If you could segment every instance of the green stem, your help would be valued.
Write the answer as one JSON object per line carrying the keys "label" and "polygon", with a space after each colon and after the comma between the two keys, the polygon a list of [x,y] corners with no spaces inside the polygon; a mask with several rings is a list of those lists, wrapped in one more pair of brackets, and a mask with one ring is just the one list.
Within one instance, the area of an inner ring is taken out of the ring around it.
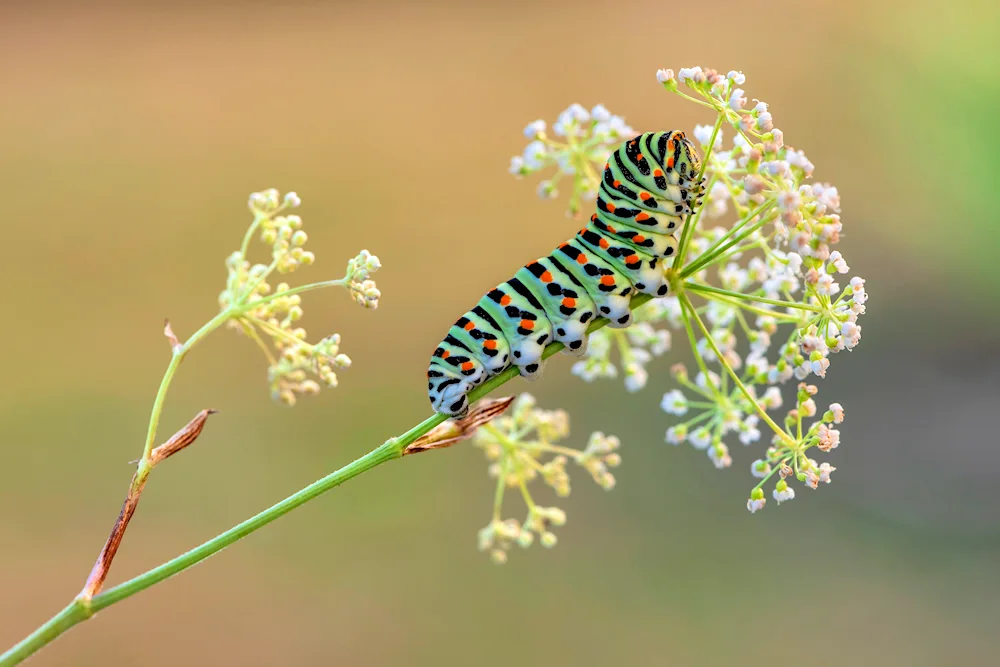
{"label": "green stem", "polygon": [[90,617],[88,616],[85,605],[78,600],[74,601],[1,656],[0,657],[0,665],[15,665],[24,660],[67,630]]}
{"label": "green stem", "polygon": [[180,346],[174,350],[170,361],[162,379],[153,404],[143,452],[140,462],[140,467],[145,468],[148,464],[149,457],[155,444],[156,434],[167,392],[174,376],[184,357],[191,348],[223,324],[232,316],[232,312],[228,309],[219,313],[205,324]]}
{"label": "green stem", "polygon": [[[673,265],[682,269],[689,241],[697,225],[704,206],[704,204],[693,217],[684,226],[678,246],[678,251]],[[700,183],[705,173],[714,150],[714,144],[724,118],[723,113],[718,113],[714,128],[695,182]],[[715,181],[715,175],[702,194],[706,199]]]}
{"label": "green stem", "polygon": [[680,294],[682,312],[689,311],[708,341],[708,343],[715,353],[720,365],[726,370],[728,374],[764,422],[789,446],[794,447],[796,443],[786,432],[777,425],[760,405],[723,356],[720,350],[711,336],[706,326],[695,311],[693,306],[686,294]]}
{"label": "green stem", "polygon": [[[445,415],[438,413],[426,419],[397,438],[391,439],[351,463],[302,489],[251,518],[181,555],[132,579],[92,597],[89,601],[76,600],[29,635],[19,643],[0,656],[0,667],[16,665],[52,641],[70,628],[87,619],[93,614],[154,585],[202,561],[325,492],[381,464],[401,457],[407,446],[447,419]],[[519,374],[517,367],[511,367],[473,390],[469,395],[470,403],[480,399]],[[203,327],[185,344],[188,348],[224,321],[226,310]],[[547,359],[565,347],[560,343],[551,343],[543,352],[542,358]],[[632,299],[631,308],[637,308],[652,299],[651,295],[639,294]],[[609,324],[605,318],[596,318],[588,328],[588,334]],[[165,394],[165,385],[160,389]]]}
{"label": "green stem", "polygon": [[768,200],[749,213],[731,228],[727,233],[708,249],[692,264],[681,269],[681,276],[686,278],[694,274],[713,261],[720,255],[747,237],[766,223],[770,219],[763,217],[747,231],[743,232],[742,229],[754,218],[761,215],[776,204],[776,200]]}
{"label": "green stem", "polygon": [[823,308],[804,303],[776,300],[727,290],[689,281],[684,283],[685,289],[688,289],[699,292],[707,292],[726,296],[734,299],[738,299],[753,302],[764,303],[776,306],[810,311],[822,314],[826,312]]}
{"label": "green stem", "polygon": [[287,297],[296,294],[326,287],[341,286],[345,285],[349,280],[349,276],[344,278],[313,283],[282,291],[243,303],[237,308],[237,312],[241,314],[259,307],[277,299]]}

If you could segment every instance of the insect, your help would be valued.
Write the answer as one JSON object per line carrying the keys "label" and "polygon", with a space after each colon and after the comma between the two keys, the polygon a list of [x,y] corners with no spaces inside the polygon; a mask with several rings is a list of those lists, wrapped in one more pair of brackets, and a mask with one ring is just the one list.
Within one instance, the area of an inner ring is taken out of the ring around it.
{"label": "insect", "polygon": [[678,244],[674,235],[703,196],[704,179],[699,179],[700,160],[692,143],[679,131],[644,133],[622,144],[608,159],[597,195],[596,210],[585,227],[551,253],[522,267],[512,278],[490,290],[477,305],[458,319],[433,353],[427,374],[429,398],[435,411],[454,417],[464,416],[469,410],[468,394],[476,385],[514,365],[525,379],[536,379],[541,372],[542,352],[547,344],[560,341],[571,354],[582,355],[587,350],[587,325],[596,317],[608,318],[608,327],[624,328],[632,324],[631,297],[639,292],[661,297],[669,291],[664,271]]}

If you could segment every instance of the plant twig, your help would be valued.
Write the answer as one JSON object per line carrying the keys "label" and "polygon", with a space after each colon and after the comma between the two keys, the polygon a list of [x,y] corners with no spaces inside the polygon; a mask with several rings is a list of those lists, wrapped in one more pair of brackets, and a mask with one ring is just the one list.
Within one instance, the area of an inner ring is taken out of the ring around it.
{"label": "plant twig", "polygon": [[[214,409],[205,409],[200,412],[186,425],[165,442],[152,450],[148,466],[140,466],[133,475],[127,495],[109,536],[94,565],[78,598],[85,603],[89,601],[100,591],[109,572],[113,560],[119,548],[129,523],[136,509],[150,472],[155,465],[192,444],[198,437],[203,429],[209,415],[216,413]],[[172,336],[168,322],[166,329],[168,338]]]}
{"label": "plant twig", "polygon": [[[267,509],[192,549],[130,580],[95,595],[89,600],[76,599],[18,643],[0,656],[0,667],[8,667],[18,664],[74,626],[88,619],[94,614],[193,566],[318,496],[367,471],[389,461],[401,458],[408,447],[447,419],[445,415],[436,413],[397,438],[392,438],[349,464],[307,486]],[[520,374],[517,367],[511,367],[480,385],[468,395],[471,404]],[[565,348],[559,342],[548,344],[541,357],[547,359]],[[635,309],[651,300],[651,295],[640,294],[632,297],[631,308]],[[591,333],[607,325],[608,319],[594,318],[586,331]]]}

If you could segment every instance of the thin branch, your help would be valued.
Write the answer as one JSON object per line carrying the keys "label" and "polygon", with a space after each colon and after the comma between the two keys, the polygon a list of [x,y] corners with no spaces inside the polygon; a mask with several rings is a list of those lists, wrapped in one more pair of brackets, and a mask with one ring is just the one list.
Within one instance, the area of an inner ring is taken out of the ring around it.
{"label": "thin branch", "polygon": [[[90,618],[93,614],[173,576],[200,562],[320,495],[369,470],[389,461],[400,458],[408,446],[448,419],[442,413],[436,413],[399,436],[392,438],[351,463],[311,484],[265,510],[194,548],[129,580],[86,599],[79,596],[66,607],[0,656],[0,667],[8,667],[17,664],[74,626]],[[516,367],[511,367],[481,384],[468,395],[471,404],[520,374]],[[557,342],[547,345],[542,356],[546,360],[564,348],[563,344]],[[632,310],[653,299],[649,294],[639,294],[631,299]],[[594,318],[586,330],[591,333],[607,325],[608,319]]]}
{"label": "thin branch", "polygon": [[[192,444],[198,437],[203,429],[209,415],[214,414],[215,410],[208,409],[200,411],[189,423],[176,433],[166,442],[152,450],[148,466],[138,468],[132,478],[126,498],[110,534],[95,563],[79,596],[83,601],[88,601],[101,590],[109,572],[113,560],[119,548],[129,523],[136,509],[150,472],[155,465]],[[165,328],[168,338],[172,335],[168,322]]]}

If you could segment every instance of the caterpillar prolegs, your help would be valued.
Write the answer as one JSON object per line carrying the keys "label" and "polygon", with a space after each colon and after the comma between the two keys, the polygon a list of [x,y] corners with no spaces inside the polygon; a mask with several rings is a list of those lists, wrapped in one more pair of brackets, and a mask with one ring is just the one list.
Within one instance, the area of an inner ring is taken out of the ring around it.
{"label": "caterpillar prolegs", "polygon": [[587,349],[587,324],[595,317],[607,317],[610,327],[625,328],[631,324],[630,299],[635,292],[664,297],[669,289],[663,271],[676,250],[675,233],[703,196],[704,179],[699,180],[700,160],[692,143],[679,131],[645,133],[623,143],[608,159],[597,195],[596,210],[587,226],[548,255],[526,265],[509,280],[489,291],[471,310],[458,319],[431,357],[428,373],[429,398],[435,411],[456,417],[464,416],[469,408],[467,395],[473,388],[514,364],[524,378],[534,379],[540,374],[544,347],[551,342],[562,342],[571,354],[582,355]]}

